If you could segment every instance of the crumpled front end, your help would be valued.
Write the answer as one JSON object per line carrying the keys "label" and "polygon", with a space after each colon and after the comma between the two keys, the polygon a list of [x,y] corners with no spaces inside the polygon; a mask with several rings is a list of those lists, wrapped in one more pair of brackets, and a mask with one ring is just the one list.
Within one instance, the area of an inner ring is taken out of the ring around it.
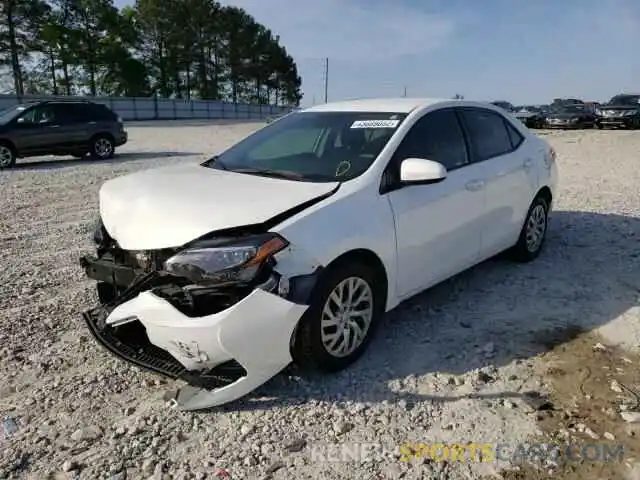
{"label": "crumpled front end", "polygon": [[89,277],[97,281],[101,305],[82,314],[90,330],[97,341],[113,354],[137,366],[172,379],[185,381],[190,387],[180,392],[176,399],[179,409],[196,410],[220,405],[242,397],[267,381],[291,362],[291,341],[297,324],[308,307],[308,299],[320,269],[314,262],[291,246],[264,260],[249,277],[245,275],[235,280],[228,274],[213,280],[197,282],[167,271],[167,259],[175,255],[176,251],[126,252],[118,249],[117,244],[103,230],[97,256],[82,257],[81,263]]}

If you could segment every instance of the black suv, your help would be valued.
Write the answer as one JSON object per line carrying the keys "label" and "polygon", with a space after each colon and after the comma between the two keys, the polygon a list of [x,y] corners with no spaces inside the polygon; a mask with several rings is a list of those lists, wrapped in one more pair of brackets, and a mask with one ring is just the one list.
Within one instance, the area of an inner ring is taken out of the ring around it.
{"label": "black suv", "polygon": [[606,104],[600,105],[596,113],[596,126],[601,129],[607,127],[622,127],[636,129],[640,128],[640,94],[621,94],[615,96]]}
{"label": "black suv", "polygon": [[112,158],[115,148],[126,143],[128,138],[121,119],[114,112],[104,105],[88,101],[66,101],[62,100],[31,103],[16,105],[0,112],[0,169],[13,166],[18,158],[43,155],[71,155],[81,159],[89,153],[93,158],[102,159]]}

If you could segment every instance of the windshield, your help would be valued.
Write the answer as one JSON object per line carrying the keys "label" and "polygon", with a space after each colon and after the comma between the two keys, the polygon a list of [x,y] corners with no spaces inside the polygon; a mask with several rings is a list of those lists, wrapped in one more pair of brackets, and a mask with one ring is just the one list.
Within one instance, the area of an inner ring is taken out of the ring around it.
{"label": "windshield", "polygon": [[16,105],[0,111],[0,123],[5,123],[10,121],[27,108],[27,106],[23,105]]}
{"label": "windshield", "polygon": [[208,167],[252,174],[286,178],[303,181],[330,182],[350,180],[364,173],[372,164],[398,127],[406,117],[406,113],[328,112],[296,112],[281,118],[246,138],[218,156],[202,164]]}
{"label": "windshield", "polygon": [[637,106],[640,102],[640,95],[617,95],[612,98],[609,103],[611,105],[624,105]]}
{"label": "windshield", "polygon": [[578,114],[580,113],[584,113],[586,109],[583,105],[567,105],[559,108],[559,113],[574,113]]}

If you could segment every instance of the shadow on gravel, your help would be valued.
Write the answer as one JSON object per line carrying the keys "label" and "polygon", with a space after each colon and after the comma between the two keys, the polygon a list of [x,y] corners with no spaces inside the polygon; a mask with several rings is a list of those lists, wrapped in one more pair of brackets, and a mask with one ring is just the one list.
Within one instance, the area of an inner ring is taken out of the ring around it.
{"label": "shadow on gravel", "polygon": [[[456,388],[446,384],[446,375],[464,374],[488,366],[498,367],[539,355],[571,340],[584,331],[589,331],[608,323],[640,302],[640,218],[618,215],[576,211],[557,211],[552,214],[545,250],[537,260],[528,264],[515,264],[500,258],[492,259],[406,302],[387,315],[365,355],[348,370],[332,375],[306,375],[300,380],[294,366],[244,399],[229,405],[227,409],[257,409],[299,404],[308,400],[370,402],[447,402],[467,398],[507,398],[522,397],[524,392],[510,391],[489,394],[451,395]],[[423,376],[437,372],[445,377],[438,380],[438,390],[430,388]],[[493,357],[488,359],[483,350],[489,343],[493,344]],[[256,397],[271,397],[262,403]],[[398,388],[408,393],[394,393]]]}
{"label": "shadow on gravel", "polygon": [[51,157],[51,159],[30,161],[28,160],[21,163],[17,163],[11,170],[20,170],[39,169],[41,170],[54,169],[80,165],[101,164],[116,164],[129,161],[148,160],[158,159],[172,157],[186,157],[203,155],[199,152],[184,152],[164,151],[162,152],[131,152],[117,153],[113,158],[102,160],[93,159],[88,156],[80,159],[71,157]]}

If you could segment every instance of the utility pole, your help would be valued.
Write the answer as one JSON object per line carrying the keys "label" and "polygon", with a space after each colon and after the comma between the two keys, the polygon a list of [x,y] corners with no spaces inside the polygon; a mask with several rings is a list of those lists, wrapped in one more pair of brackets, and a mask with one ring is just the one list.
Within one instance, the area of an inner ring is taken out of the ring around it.
{"label": "utility pole", "polygon": [[404,86],[404,90],[403,97],[407,97],[407,88],[408,87]]}
{"label": "utility pole", "polygon": [[324,86],[324,99],[325,103],[328,103],[328,82],[329,64],[329,60],[328,56],[325,60],[325,65]]}

